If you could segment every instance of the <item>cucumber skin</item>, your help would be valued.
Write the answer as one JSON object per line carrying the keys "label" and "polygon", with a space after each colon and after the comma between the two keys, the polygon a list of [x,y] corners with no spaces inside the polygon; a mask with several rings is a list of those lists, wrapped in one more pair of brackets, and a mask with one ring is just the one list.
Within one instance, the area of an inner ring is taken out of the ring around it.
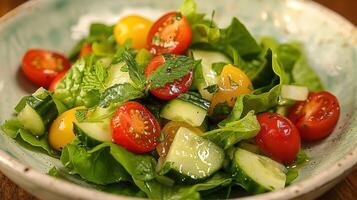
{"label": "cucumber skin", "polygon": [[233,158],[232,164],[230,169],[234,182],[235,180],[237,184],[249,192],[249,193],[256,194],[264,193],[270,191],[270,190],[263,187],[248,176],[238,165]]}
{"label": "cucumber skin", "polygon": [[187,102],[197,106],[207,111],[210,106],[210,102],[202,98],[201,98],[197,95],[193,93],[188,92],[188,93],[181,94],[178,98],[179,99]]}
{"label": "cucumber skin", "polygon": [[94,147],[102,143],[103,142],[100,142],[90,137],[75,123],[73,123],[73,129],[74,133],[77,137],[82,143],[84,145],[88,147]]}
{"label": "cucumber skin", "polygon": [[51,124],[56,118],[58,115],[58,111],[55,103],[50,95],[49,95],[43,99],[37,98],[33,96],[28,96],[26,99],[26,104],[27,104],[35,110],[36,112],[41,118],[45,128],[47,130]]}

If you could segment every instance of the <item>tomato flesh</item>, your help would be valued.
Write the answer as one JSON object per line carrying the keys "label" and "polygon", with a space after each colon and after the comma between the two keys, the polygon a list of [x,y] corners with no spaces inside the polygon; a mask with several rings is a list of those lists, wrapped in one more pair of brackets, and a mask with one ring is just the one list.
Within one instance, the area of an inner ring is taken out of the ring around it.
{"label": "tomato flesh", "polygon": [[294,104],[291,109],[288,118],[295,124],[299,131],[302,139],[306,141],[317,141],[322,139],[328,136],[332,132],[338,121],[340,114],[340,107],[337,98],[329,92],[324,91],[322,92],[310,92],[307,101],[301,101]]}
{"label": "tomato flesh", "polygon": [[130,151],[137,153],[144,153],[149,152],[155,149],[159,142],[158,141],[161,131],[160,125],[153,115],[151,114],[149,110],[139,103],[131,101],[123,104],[117,109],[111,123],[113,141],[117,144],[122,146]]}
{"label": "tomato flesh", "polygon": [[191,43],[192,37],[192,31],[190,26],[188,22],[184,16],[177,12],[171,12],[166,14],[154,23],[149,32],[147,40],[149,47],[153,54],[169,53],[176,54],[180,54],[184,53]]}
{"label": "tomato flesh", "polygon": [[51,83],[49,87],[49,91],[50,91],[54,92],[56,89],[58,85],[63,78],[66,74],[66,72],[61,72],[61,73],[57,75],[53,81]]}
{"label": "tomato flesh", "polygon": [[[193,73],[191,70],[188,74],[179,79],[172,82],[166,84],[165,87],[156,89],[150,90],[150,93],[159,98],[164,100],[168,100],[173,99],[180,95],[181,94],[186,92],[191,87],[193,79]],[[154,71],[158,68],[165,62],[164,57],[160,55],[153,58],[151,62],[148,65],[145,71],[145,76],[147,77]]]}
{"label": "tomato flesh", "polygon": [[257,118],[259,122],[261,127],[260,131],[255,138],[257,144],[263,153],[275,160],[284,164],[291,164],[295,160],[298,153],[300,149],[301,141],[298,130],[290,120],[276,113],[267,112],[257,115]]}
{"label": "tomato flesh", "polygon": [[22,61],[22,69],[27,78],[36,85],[48,88],[51,83],[60,72],[66,71],[70,68],[71,64],[67,58],[62,55],[58,53],[45,50],[37,49],[29,49],[25,54]]}

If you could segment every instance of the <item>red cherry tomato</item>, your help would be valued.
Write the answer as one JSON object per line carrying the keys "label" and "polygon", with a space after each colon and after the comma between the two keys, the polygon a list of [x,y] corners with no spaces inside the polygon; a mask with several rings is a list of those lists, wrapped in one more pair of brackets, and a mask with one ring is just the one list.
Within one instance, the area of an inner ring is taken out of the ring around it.
{"label": "red cherry tomato", "polygon": [[165,53],[180,54],[184,53],[191,43],[192,37],[192,32],[191,28],[189,24],[184,16],[177,12],[170,12],[161,17],[159,20],[157,20],[151,28],[148,35],[147,42],[152,53],[157,54]]}
{"label": "red cherry tomato", "polygon": [[85,56],[91,53],[92,51],[92,46],[90,44],[86,43],[84,43],[80,51],[79,56],[80,58]]}
{"label": "red cherry tomato", "polygon": [[[150,93],[159,98],[164,100],[168,100],[173,99],[180,95],[180,94],[185,93],[189,89],[192,84],[193,78],[193,74],[191,70],[187,75],[184,76],[180,79],[170,83],[168,83],[164,86],[166,87],[150,90]],[[154,71],[159,67],[165,62],[164,57],[160,55],[153,58],[151,62],[148,65],[145,71],[145,76],[148,77],[150,73]]]}
{"label": "red cherry tomato", "polygon": [[130,151],[137,153],[145,153],[154,150],[159,143],[158,139],[160,135],[161,131],[160,125],[153,115],[144,106],[139,103],[131,101],[123,104],[117,109],[111,122],[113,142],[122,146]]}
{"label": "red cherry tomato", "polygon": [[301,142],[298,130],[295,127],[290,120],[276,113],[268,112],[266,113],[258,114],[257,118],[260,124],[261,129],[255,139],[257,144],[263,153],[275,160],[284,164],[288,164],[292,163],[295,159],[300,149]]}
{"label": "red cherry tomato", "polygon": [[66,74],[66,72],[61,72],[63,73],[58,74],[55,78],[51,83],[49,87],[49,91],[50,91],[54,92],[56,89],[59,83]]}
{"label": "red cherry tomato", "polygon": [[58,53],[45,50],[37,49],[29,49],[25,54],[22,61],[22,69],[27,78],[35,84],[43,87],[48,88],[51,83],[58,74],[64,71],[66,71],[70,68],[71,64],[67,58],[62,55]]}
{"label": "red cherry tomato", "polygon": [[340,107],[337,98],[329,92],[324,91],[322,92],[310,92],[307,101],[301,101],[294,104],[290,110],[289,119],[295,124],[299,131],[302,139],[308,141],[316,141],[324,138],[328,136],[332,131],[336,125],[338,121],[340,114]]}

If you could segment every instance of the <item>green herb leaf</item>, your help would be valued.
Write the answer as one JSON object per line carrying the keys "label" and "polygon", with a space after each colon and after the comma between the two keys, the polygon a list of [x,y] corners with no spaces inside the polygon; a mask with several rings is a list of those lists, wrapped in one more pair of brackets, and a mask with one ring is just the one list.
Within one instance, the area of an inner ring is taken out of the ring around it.
{"label": "green herb leaf", "polygon": [[218,103],[214,108],[212,114],[214,116],[222,116],[229,115],[232,109],[232,106],[231,108],[225,100],[223,103]]}
{"label": "green herb leaf", "polygon": [[150,74],[148,78],[148,83],[150,84],[149,88],[151,89],[155,89],[163,87],[168,83],[169,83],[181,78],[186,75],[191,71],[192,71],[197,63],[191,58],[184,56],[175,56],[168,54],[164,54],[163,57],[164,55],[165,62],[157,69]]}
{"label": "green herb leaf", "polygon": [[117,84],[110,87],[103,92],[101,96],[99,105],[102,107],[106,107],[110,105],[110,103],[114,103],[123,102],[143,97],[145,95],[143,91],[138,89],[130,84],[129,83],[126,83],[122,84]]}
{"label": "green herb leaf", "polygon": [[82,89],[85,91],[89,91],[93,90],[104,91],[106,87],[104,83],[108,75],[104,65],[103,66],[102,62],[98,61],[91,67],[89,67],[85,68],[83,78],[82,85]]}
{"label": "green herb leaf", "polygon": [[253,113],[254,112],[250,112],[243,118],[237,121],[231,122],[228,123],[223,126],[221,126],[217,129],[204,133],[203,137],[208,139],[212,141],[224,149],[227,149],[231,147],[235,144],[243,140],[249,139],[255,137],[256,135],[260,130],[260,125],[256,117]]}
{"label": "green herb leaf", "polygon": [[138,88],[143,88],[146,81],[146,77],[144,75],[144,69],[139,66],[136,62],[134,58],[128,51],[124,51],[122,55],[123,60],[126,64],[128,67],[129,74],[131,79],[135,84]]}
{"label": "green herb leaf", "polygon": [[208,91],[208,92],[212,94],[218,92],[219,90],[219,88],[217,84],[213,84],[215,85],[211,85],[205,88],[204,89]]}

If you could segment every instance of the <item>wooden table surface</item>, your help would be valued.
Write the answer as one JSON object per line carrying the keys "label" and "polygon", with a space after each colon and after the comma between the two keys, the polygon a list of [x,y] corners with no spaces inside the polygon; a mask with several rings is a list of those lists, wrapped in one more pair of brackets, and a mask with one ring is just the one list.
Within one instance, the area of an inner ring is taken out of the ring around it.
{"label": "wooden table surface", "polygon": [[[320,200],[357,200],[357,170],[354,170],[349,176],[336,186],[325,194],[318,199]],[[6,177],[0,172],[0,200],[38,200],[19,187]],[[318,2],[341,14],[356,25],[357,25],[357,0],[315,0]],[[0,16],[4,15],[7,12],[27,0],[0,0]]]}

